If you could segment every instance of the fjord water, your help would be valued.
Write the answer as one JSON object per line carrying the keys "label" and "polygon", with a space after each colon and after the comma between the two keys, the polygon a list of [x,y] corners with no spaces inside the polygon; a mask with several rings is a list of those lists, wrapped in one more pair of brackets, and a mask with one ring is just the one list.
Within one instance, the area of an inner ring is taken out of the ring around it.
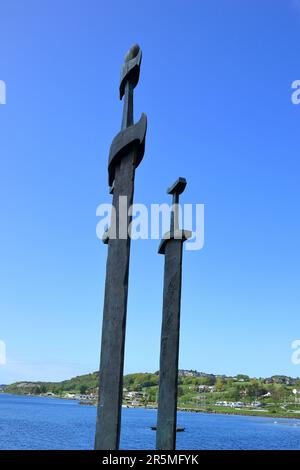
{"label": "fjord water", "polygon": [[[92,449],[95,429],[96,410],[94,406],[79,405],[76,401],[51,398],[29,397],[0,394],[0,449]],[[177,434],[177,449],[295,449],[300,450],[300,420],[277,419],[271,418],[250,417],[178,412],[178,425],[186,428],[185,432]],[[156,411],[147,409],[123,409],[121,449],[154,449],[155,441],[155,433],[149,428],[156,423]]]}

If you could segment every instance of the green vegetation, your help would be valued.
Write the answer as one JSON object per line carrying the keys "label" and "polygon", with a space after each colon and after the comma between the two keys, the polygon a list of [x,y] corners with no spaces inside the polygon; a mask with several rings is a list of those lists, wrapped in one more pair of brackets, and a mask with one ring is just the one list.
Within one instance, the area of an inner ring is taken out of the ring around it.
{"label": "green vegetation", "polygon": [[[284,376],[275,376],[268,378],[251,378],[243,374],[231,377],[200,373],[196,371],[180,371],[178,389],[178,407],[182,409],[204,412],[244,414],[266,416],[300,417],[300,380]],[[69,394],[88,395],[97,395],[98,379],[98,372],[80,376],[60,382],[20,382],[5,386],[3,390],[7,393],[38,395],[54,394],[59,397],[65,397]],[[159,377],[158,373],[137,373],[124,376],[124,399],[127,406],[156,406],[157,401]],[[299,394],[293,393],[294,388],[298,390]],[[137,392],[134,396],[131,392]]]}
{"label": "green vegetation", "polygon": [[144,373],[138,373],[134,374],[131,374],[124,376],[123,387],[127,389],[129,391],[141,391],[145,388],[154,387],[158,385],[158,382],[159,378],[158,374]]}
{"label": "green vegetation", "polygon": [[4,390],[6,393],[21,394],[28,394],[37,395],[49,393],[53,393],[58,396],[63,396],[67,393],[76,393],[80,394],[93,393],[97,393],[98,383],[98,373],[94,371],[94,373],[78,376],[71,379],[60,382],[19,382],[6,386]]}

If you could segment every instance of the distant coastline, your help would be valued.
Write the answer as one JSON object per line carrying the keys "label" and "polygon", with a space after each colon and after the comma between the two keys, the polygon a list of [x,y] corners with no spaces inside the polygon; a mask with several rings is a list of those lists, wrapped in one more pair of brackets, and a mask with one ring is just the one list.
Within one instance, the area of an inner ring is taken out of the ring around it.
{"label": "distant coastline", "polygon": [[[291,413],[265,413],[258,410],[244,411],[246,410],[224,409],[213,409],[189,408],[179,407],[177,409],[178,412],[205,414],[207,415],[214,414],[228,416],[232,415],[237,416],[271,418],[300,420],[300,414],[298,415]],[[78,401],[73,399],[59,396],[32,395],[30,394],[19,394],[3,392],[0,395],[9,395],[17,397],[39,398],[50,399],[55,399],[73,401]],[[140,406],[126,405],[123,404],[122,407],[128,409],[143,409],[148,410],[153,409],[157,410],[157,405]],[[83,402],[78,402],[78,405],[87,406],[97,406],[96,402],[92,403],[87,401],[87,402],[81,401]]]}
{"label": "distant coastline", "polygon": [[[216,414],[300,419],[300,379],[281,375],[277,375],[267,378],[251,378],[243,373],[236,376],[217,375],[200,372],[193,370],[180,370],[178,385],[178,411],[212,414]],[[79,376],[60,382],[18,382],[8,385],[0,385],[0,392],[13,395],[33,396],[74,400],[83,405],[95,406],[98,399],[98,388],[99,378],[98,371],[90,374]],[[159,373],[140,373],[125,375],[123,382],[123,408],[157,408],[157,401],[159,382]]]}

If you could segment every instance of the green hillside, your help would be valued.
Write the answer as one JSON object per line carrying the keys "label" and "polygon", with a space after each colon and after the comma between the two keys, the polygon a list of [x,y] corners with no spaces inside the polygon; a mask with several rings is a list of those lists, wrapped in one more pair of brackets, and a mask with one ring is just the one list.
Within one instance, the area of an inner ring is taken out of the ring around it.
{"label": "green hillside", "polygon": [[98,385],[98,372],[88,374],[79,376],[60,382],[18,382],[8,385],[4,389],[6,393],[23,394],[34,394],[38,395],[48,393],[46,392],[51,392],[57,395],[63,395],[66,393],[79,393],[83,394],[88,393],[96,393]]}
{"label": "green hillside", "polygon": [[[275,376],[268,378],[251,378],[242,374],[232,377],[200,373],[196,371],[179,371],[178,401],[181,406],[189,407],[210,406],[223,401],[242,402],[246,404],[260,400],[263,405],[276,405],[288,403],[295,403],[294,407],[299,408],[297,396],[292,394],[294,389],[300,389],[300,379],[283,376]],[[88,374],[79,376],[60,382],[18,382],[4,387],[3,391],[7,393],[41,395],[51,392],[57,396],[64,396],[68,393],[83,394],[98,394],[98,372]],[[147,403],[155,403],[157,399],[159,377],[157,373],[137,373],[125,375],[123,385],[125,394],[132,391],[142,392]]]}

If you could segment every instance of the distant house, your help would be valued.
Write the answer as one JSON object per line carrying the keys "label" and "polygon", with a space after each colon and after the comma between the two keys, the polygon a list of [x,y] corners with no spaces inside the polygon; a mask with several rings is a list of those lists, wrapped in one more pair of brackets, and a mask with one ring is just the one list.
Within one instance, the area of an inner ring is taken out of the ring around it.
{"label": "distant house", "polygon": [[294,380],[290,377],[284,376],[280,376],[276,375],[269,378],[265,378],[264,381],[265,383],[270,384],[270,383],[279,384],[291,385],[291,384],[293,381]]}
{"label": "distant house", "polygon": [[262,406],[261,402],[257,401],[253,402],[252,401],[251,406],[257,408]]}
{"label": "distant house", "polygon": [[214,404],[217,406],[227,407],[236,408],[241,408],[246,406],[244,402],[233,402],[223,401],[219,401]]}
{"label": "distant house", "polygon": [[215,390],[215,386],[200,385],[199,387],[198,385],[198,391],[201,392],[214,392]]}
{"label": "distant house", "polygon": [[300,389],[295,389],[297,388],[293,389],[293,391],[292,391],[294,395],[300,395]]}
{"label": "distant house", "polygon": [[98,397],[97,395],[93,393],[89,394],[70,393],[66,393],[64,397],[70,399],[72,399],[80,401],[88,401],[92,400],[93,401],[97,399]]}
{"label": "distant house", "polygon": [[135,406],[140,406],[141,404],[142,403],[138,400],[133,400],[131,403],[132,406],[137,407]]}
{"label": "distant house", "polygon": [[145,393],[136,391],[131,391],[123,394],[123,401],[125,405],[130,406],[134,406],[134,407],[142,405],[145,397]]}
{"label": "distant house", "polygon": [[82,394],[78,395],[79,398],[77,399],[84,400],[92,400],[96,399],[96,395],[92,394]]}
{"label": "distant house", "polygon": [[179,370],[178,373],[179,376],[186,377],[195,377],[199,376],[199,373],[197,371],[191,370]]}
{"label": "distant house", "polygon": [[127,393],[125,393],[125,397],[128,398],[132,399],[135,398],[144,398],[144,395],[146,395],[142,392],[135,391],[131,391]]}

